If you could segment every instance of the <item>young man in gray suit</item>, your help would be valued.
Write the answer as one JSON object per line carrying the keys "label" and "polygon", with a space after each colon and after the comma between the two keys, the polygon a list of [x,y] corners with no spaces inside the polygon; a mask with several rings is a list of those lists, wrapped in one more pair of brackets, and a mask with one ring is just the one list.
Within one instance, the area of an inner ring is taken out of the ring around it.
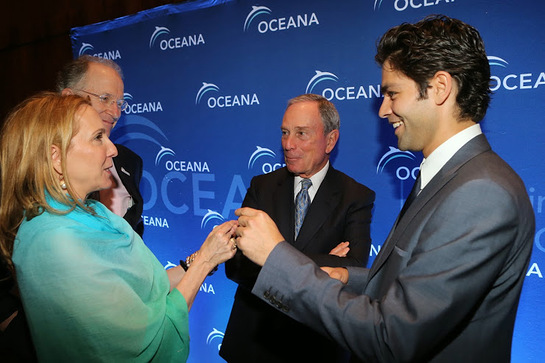
{"label": "young man in gray suit", "polygon": [[[311,94],[304,94],[289,100],[281,125],[281,140],[286,167],[267,174],[253,177],[242,206],[263,210],[271,216],[288,242],[320,266],[366,266],[371,243],[370,232],[371,217],[375,193],[366,187],[330,165],[329,157],[339,138],[340,117],[334,105],[322,96]],[[228,363],[335,362],[348,362],[349,354],[335,343],[274,309],[250,293],[260,268],[239,253],[225,265],[227,277],[239,284],[221,348],[220,354]],[[308,207],[305,216],[298,206],[302,205],[302,182],[308,183]],[[297,218],[299,210],[302,216]]]}
{"label": "young man in gray suit", "polygon": [[382,88],[384,100],[378,114],[392,125],[401,150],[422,151],[424,156],[420,177],[374,263],[370,269],[354,268],[328,269],[331,278],[310,260],[283,241],[284,237],[265,213],[247,208],[238,209],[239,222],[237,244],[247,257],[263,267],[252,291],[257,296],[285,313],[335,340],[366,362],[510,362],[512,336],[518,302],[531,253],[535,230],[534,214],[524,185],[518,176],[490,147],[478,124],[484,116],[489,102],[490,69],[482,40],[477,30],[461,21],[442,16],[433,16],[414,24],[403,24],[389,30],[378,44],[376,60],[382,67]]}

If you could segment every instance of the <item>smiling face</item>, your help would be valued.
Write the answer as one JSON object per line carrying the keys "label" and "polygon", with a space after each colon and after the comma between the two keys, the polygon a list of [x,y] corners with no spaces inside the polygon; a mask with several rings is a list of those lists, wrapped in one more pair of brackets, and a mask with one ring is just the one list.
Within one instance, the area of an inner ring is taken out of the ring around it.
{"label": "smiling face", "polygon": [[65,174],[70,183],[72,188],[76,194],[76,198],[83,199],[91,192],[111,187],[111,173],[109,169],[113,166],[112,158],[117,155],[117,149],[109,139],[104,125],[98,113],[91,107],[86,105],[81,108],[76,114],[76,124],[79,124],[78,131],[72,139],[68,148],[66,158],[66,169]]}
{"label": "smiling face", "polygon": [[282,133],[282,145],[287,169],[291,172],[304,178],[309,178],[323,168],[329,159],[329,154],[333,149],[338,138],[338,130],[334,130],[324,135],[324,126],[319,111],[317,102],[306,101],[293,104],[286,109],[281,127]]}
{"label": "smiling face", "polygon": [[417,83],[400,72],[394,69],[390,66],[389,62],[385,62],[382,68],[382,82],[381,89],[384,95],[384,99],[379,111],[379,116],[388,120],[395,130],[395,134],[398,139],[398,146],[400,150],[423,151],[425,157],[431,153],[443,140],[439,138],[438,126],[435,110],[435,104],[431,98],[420,98],[419,91]]}

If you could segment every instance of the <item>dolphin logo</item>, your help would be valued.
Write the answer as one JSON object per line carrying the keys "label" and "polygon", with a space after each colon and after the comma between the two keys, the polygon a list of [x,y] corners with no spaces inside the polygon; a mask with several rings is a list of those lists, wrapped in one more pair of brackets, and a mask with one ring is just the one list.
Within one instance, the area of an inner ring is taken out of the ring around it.
{"label": "dolphin logo", "polygon": [[270,9],[264,6],[252,6],[252,10],[248,15],[246,18],[244,25],[244,31],[247,31],[253,19],[259,15],[264,14],[271,14],[272,12]]}
{"label": "dolphin logo", "polygon": [[256,146],[256,149],[252,154],[249,159],[248,164],[248,169],[251,169],[257,160],[259,158],[263,156],[277,157],[276,156],[276,154],[271,150],[267,148],[263,148],[259,146]]}
{"label": "dolphin logo", "polygon": [[[382,4],[382,0],[375,0],[374,3],[374,10],[378,10],[376,9],[380,8],[381,4]],[[377,5],[378,2],[378,7]]]}
{"label": "dolphin logo", "polygon": [[413,160],[415,159],[415,155],[409,151],[402,151],[394,147],[390,146],[389,151],[384,154],[378,163],[376,173],[382,173],[383,170],[386,165],[392,160],[399,158],[405,158]]}
{"label": "dolphin logo", "polygon": [[157,155],[156,156],[155,161],[155,165],[157,166],[162,158],[167,155],[174,156],[175,154],[175,153],[172,149],[168,148],[166,148],[163,146],[161,146],[161,148]]}
{"label": "dolphin logo", "polygon": [[[207,337],[206,342],[208,345],[211,344],[212,340],[216,339],[217,338],[221,338],[223,341],[224,335],[224,333],[220,331],[215,328],[214,327],[212,331]],[[221,347],[221,344],[222,343],[218,344],[218,351]]]}
{"label": "dolphin logo", "polygon": [[83,55],[86,52],[94,49],[94,48],[91,44],[83,42],[81,47],[79,51],[79,56]]}
{"label": "dolphin logo", "polygon": [[169,261],[167,261],[167,263],[164,267],[165,270],[167,270],[171,268],[176,267],[177,265]]}
{"label": "dolphin logo", "polygon": [[202,97],[206,92],[211,91],[219,91],[219,87],[214,84],[203,82],[203,86],[198,90],[195,102],[195,104],[199,104]]}
{"label": "dolphin logo", "polygon": [[149,48],[152,48],[158,36],[170,33],[170,31],[168,28],[164,27],[155,26],[155,30],[150,37]]}
{"label": "dolphin logo", "polygon": [[219,220],[219,223],[221,223],[225,221],[225,218],[219,213],[208,209],[208,211],[203,218],[201,222],[201,229],[205,229],[204,228],[208,222],[215,220]]}
{"label": "dolphin logo", "polygon": [[509,63],[503,59],[499,57],[493,56],[488,56],[489,65],[492,66],[499,66],[505,68],[506,68]]}
{"label": "dolphin logo", "polygon": [[307,85],[305,94],[306,93],[314,93],[312,92],[315,86],[319,83],[326,80],[338,81],[338,77],[334,74],[329,72],[324,72],[317,70],[316,69],[316,73],[311,79]]}

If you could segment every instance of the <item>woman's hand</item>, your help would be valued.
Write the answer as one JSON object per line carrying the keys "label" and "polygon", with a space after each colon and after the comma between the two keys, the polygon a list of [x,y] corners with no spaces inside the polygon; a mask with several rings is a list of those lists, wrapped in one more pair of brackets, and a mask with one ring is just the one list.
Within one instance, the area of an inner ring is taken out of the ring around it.
{"label": "woman's hand", "polygon": [[204,263],[210,264],[211,269],[220,264],[233,257],[236,252],[236,246],[235,239],[233,237],[238,224],[237,221],[228,221],[216,227],[209,234],[197,253]]}
{"label": "woman's hand", "polygon": [[[237,250],[234,237],[233,238],[238,222],[236,221],[228,221],[214,228],[210,233],[199,250],[194,254],[194,258],[187,271],[181,273],[181,281],[175,286],[185,298],[188,308],[191,309],[193,303],[196,295],[201,285],[208,274],[219,264],[233,257]],[[177,267],[178,271],[183,269]]]}

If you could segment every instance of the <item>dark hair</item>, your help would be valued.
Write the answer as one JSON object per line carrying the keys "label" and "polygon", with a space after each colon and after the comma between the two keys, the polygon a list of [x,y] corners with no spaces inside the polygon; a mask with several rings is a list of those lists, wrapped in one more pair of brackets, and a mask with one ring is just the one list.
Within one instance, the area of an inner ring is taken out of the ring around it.
{"label": "dark hair", "polygon": [[320,95],[312,94],[304,94],[293,98],[288,101],[288,107],[296,103],[305,102],[317,102],[319,111],[324,127],[324,134],[328,135],[327,134],[333,130],[338,130],[340,127],[340,117],[336,108],[333,103],[329,101],[324,97]]}
{"label": "dark hair", "polygon": [[375,59],[378,64],[383,66],[386,61],[396,70],[401,72],[418,84],[421,98],[427,98],[428,81],[439,71],[447,71],[457,83],[458,87],[457,103],[460,109],[460,119],[470,119],[478,123],[483,119],[490,101],[490,68],[481,36],[475,28],[459,20],[440,15],[432,15],[414,24],[405,23],[392,28],[385,33],[378,43]]}
{"label": "dark hair", "polygon": [[90,63],[98,63],[114,69],[119,74],[120,78],[123,78],[122,70],[118,64],[111,60],[88,55],[84,55],[67,64],[60,70],[57,76],[56,89],[58,92],[62,92],[66,88],[74,88],[84,77],[88,69]]}

